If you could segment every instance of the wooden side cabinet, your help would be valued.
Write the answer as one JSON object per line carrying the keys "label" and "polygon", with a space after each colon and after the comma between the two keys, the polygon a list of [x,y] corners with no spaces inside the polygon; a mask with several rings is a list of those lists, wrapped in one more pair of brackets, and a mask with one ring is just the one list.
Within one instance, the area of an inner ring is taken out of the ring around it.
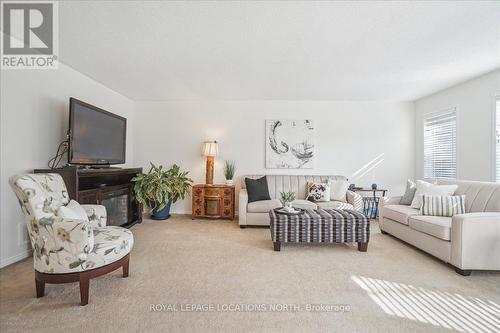
{"label": "wooden side cabinet", "polygon": [[220,185],[198,184],[193,186],[192,191],[192,218],[215,218],[234,219],[235,211],[235,187],[230,185]]}

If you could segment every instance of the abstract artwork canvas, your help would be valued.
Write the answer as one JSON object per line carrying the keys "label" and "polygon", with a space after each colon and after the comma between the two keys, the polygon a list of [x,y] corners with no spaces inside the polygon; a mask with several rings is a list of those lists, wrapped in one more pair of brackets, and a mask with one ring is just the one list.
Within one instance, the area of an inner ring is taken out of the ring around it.
{"label": "abstract artwork canvas", "polygon": [[271,169],[309,169],[314,167],[314,127],[311,120],[266,120],[266,168]]}

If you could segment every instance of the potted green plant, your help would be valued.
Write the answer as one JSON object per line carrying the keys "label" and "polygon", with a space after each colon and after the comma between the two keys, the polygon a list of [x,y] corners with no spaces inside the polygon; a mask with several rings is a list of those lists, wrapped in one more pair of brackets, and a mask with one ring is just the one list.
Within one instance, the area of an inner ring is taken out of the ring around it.
{"label": "potted green plant", "polygon": [[133,178],[134,183],[134,196],[139,203],[150,208],[152,213],[151,218],[157,220],[162,220],[170,218],[170,209],[171,205],[180,199],[184,199],[189,192],[193,181],[187,176],[189,172],[180,170],[179,166],[174,164],[170,169],[164,171],[163,166],[156,166],[151,162],[151,167],[148,173],[143,173]]}
{"label": "potted green plant", "polygon": [[224,169],[223,169],[226,182],[227,185],[233,185],[234,181],[233,179],[235,174],[235,161],[230,160],[226,160],[224,165]]}
{"label": "potted green plant", "polygon": [[280,195],[280,201],[286,211],[289,211],[293,209],[292,206],[292,201],[296,200],[295,199],[295,193],[293,192],[281,192]]}

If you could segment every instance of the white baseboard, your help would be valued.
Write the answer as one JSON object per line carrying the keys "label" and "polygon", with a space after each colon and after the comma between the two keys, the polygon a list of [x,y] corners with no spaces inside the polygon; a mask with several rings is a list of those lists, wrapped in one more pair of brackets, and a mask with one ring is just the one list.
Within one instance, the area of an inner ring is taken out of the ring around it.
{"label": "white baseboard", "polygon": [[32,249],[28,249],[18,254],[11,257],[0,260],[0,268],[6,267],[7,266],[31,256],[32,252]]}

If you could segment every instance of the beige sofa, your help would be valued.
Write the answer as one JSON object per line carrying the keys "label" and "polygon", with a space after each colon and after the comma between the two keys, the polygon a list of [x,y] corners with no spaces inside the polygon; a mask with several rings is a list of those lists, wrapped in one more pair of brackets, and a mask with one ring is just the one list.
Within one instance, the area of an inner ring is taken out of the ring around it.
{"label": "beige sofa", "polygon": [[438,180],[436,184],[454,184],[459,185],[455,195],[465,195],[466,214],[462,214],[451,217],[421,216],[419,210],[406,205],[398,204],[401,197],[381,198],[379,205],[380,216],[379,220],[382,233],[388,233],[454,266],[457,273],[470,276],[471,270],[500,270],[500,184],[487,182]]}
{"label": "beige sofa", "polygon": [[363,211],[363,201],[361,196],[351,191],[347,191],[345,201],[312,202],[306,200],[307,194],[307,182],[325,182],[329,179],[336,180],[348,180],[343,176],[315,176],[293,175],[266,175],[271,200],[265,200],[248,203],[248,196],[245,183],[245,178],[258,179],[264,175],[250,175],[241,177],[241,190],[239,194],[239,224],[242,229],[248,225],[267,226],[270,224],[269,211],[282,206],[279,200],[280,193],[286,191],[293,191],[296,195],[296,200],[292,203],[293,207],[305,209],[314,209],[318,208],[330,209],[334,208],[339,209],[354,209],[359,211]]}

